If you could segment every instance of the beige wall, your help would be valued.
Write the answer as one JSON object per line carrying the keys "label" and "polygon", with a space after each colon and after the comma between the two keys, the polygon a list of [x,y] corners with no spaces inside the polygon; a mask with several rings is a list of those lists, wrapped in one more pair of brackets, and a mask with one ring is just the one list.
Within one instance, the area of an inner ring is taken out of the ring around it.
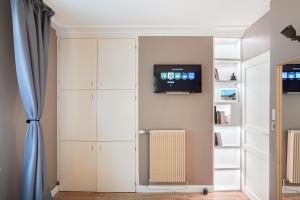
{"label": "beige wall", "polygon": [[[0,11],[1,15],[0,20],[0,28],[1,32],[0,37],[0,113],[0,191],[0,199],[3,200],[19,199],[21,187],[21,172],[23,145],[25,129],[26,123],[25,124],[26,117],[22,107],[17,84],[15,67],[14,62],[14,58],[12,32],[12,27],[10,7],[10,0],[2,0],[0,3]],[[44,133],[47,168],[49,183],[52,189],[56,182],[56,37],[53,28],[51,31],[49,55],[49,66],[44,114],[42,118]]]}
{"label": "beige wall", "polygon": [[271,19],[270,12],[269,12],[259,19],[247,29],[242,39],[242,61],[246,61],[259,55],[265,52],[270,50],[271,31],[271,27],[270,23]]}
{"label": "beige wall", "polygon": [[46,92],[44,112],[42,117],[41,122],[43,128],[45,145],[45,150],[47,167],[47,171],[49,184],[51,189],[56,185],[57,177],[57,39],[55,30],[51,29],[49,42],[48,65],[48,75],[46,88]]}
{"label": "beige wall", "polygon": [[0,176],[0,199],[3,200],[18,199],[20,192],[20,164],[18,148],[19,143],[17,138],[21,136],[16,132],[14,124],[14,110],[16,101],[18,94],[14,61],[12,32],[11,17],[9,0],[2,0],[0,3],[0,11],[1,15],[0,20],[0,28],[1,32],[0,37],[0,169],[1,167]]}
{"label": "beige wall", "polygon": [[[285,27],[291,24],[296,28],[298,35],[300,34],[300,14],[299,10],[300,6],[300,0],[272,0],[271,3],[271,64],[272,68],[271,75],[271,86],[275,85],[275,66],[289,59],[300,55],[300,42],[292,41],[286,38],[282,35],[280,33]],[[276,171],[275,170],[275,136],[274,132],[270,136],[270,158],[271,162],[270,169],[270,199],[275,199],[274,197],[276,189],[275,184]],[[289,105],[289,109],[291,109],[292,105],[296,105],[297,99],[296,95],[295,97],[290,96],[283,99],[283,107],[288,103]],[[283,122],[284,129],[288,129],[289,124],[285,123],[289,120],[289,123],[294,123],[294,111],[288,116],[284,116],[285,118]],[[274,109],[275,103],[275,88],[271,87],[271,105]],[[289,111],[287,109],[283,108],[283,116]],[[290,128],[294,127],[292,124]]]}
{"label": "beige wall", "polygon": [[[200,185],[209,185],[213,183],[213,81],[212,77],[213,67],[213,37],[139,37],[139,129],[183,129],[187,130],[187,180],[189,184]],[[175,95],[157,94],[153,93],[153,64],[202,64],[202,93],[187,95]],[[149,178],[148,135],[140,135],[139,143],[140,153],[139,157],[140,185],[147,184]]]}

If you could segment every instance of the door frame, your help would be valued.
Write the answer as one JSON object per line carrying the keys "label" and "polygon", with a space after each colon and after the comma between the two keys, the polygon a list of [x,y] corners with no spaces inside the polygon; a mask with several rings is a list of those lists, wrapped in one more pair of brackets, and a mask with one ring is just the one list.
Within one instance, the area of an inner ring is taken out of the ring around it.
{"label": "door frame", "polygon": [[282,146],[282,65],[278,65],[277,67],[276,65],[275,90],[275,113],[276,111],[275,120],[275,158],[276,178],[276,200],[281,200],[282,198]]}
{"label": "door frame", "polygon": [[283,97],[282,90],[282,69],[283,65],[287,64],[291,64],[296,60],[300,60],[300,56],[297,56],[286,60],[281,63],[277,64],[275,71],[275,164],[275,173],[276,171],[275,178],[275,182],[276,190],[275,194],[276,200],[282,200],[282,189],[283,185],[282,182],[283,178],[282,169],[282,95]]}

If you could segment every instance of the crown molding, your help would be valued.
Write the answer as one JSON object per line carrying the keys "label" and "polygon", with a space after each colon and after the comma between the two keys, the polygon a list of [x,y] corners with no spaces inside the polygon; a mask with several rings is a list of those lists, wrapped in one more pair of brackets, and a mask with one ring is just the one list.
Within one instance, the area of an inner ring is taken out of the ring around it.
{"label": "crown molding", "polygon": [[209,28],[204,28],[200,26],[176,26],[172,25],[158,26],[138,25],[124,26],[66,26],[62,25],[53,18],[51,25],[56,31],[58,38],[87,38],[110,37],[127,37],[150,36],[207,36],[226,37],[230,37],[241,38],[248,26],[213,26]]}
{"label": "crown molding", "polygon": [[63,27],[62,24],[61,24],[53,17],[51,18],[51,22],[50,26],[57,31],[60,30],[61,27]]}

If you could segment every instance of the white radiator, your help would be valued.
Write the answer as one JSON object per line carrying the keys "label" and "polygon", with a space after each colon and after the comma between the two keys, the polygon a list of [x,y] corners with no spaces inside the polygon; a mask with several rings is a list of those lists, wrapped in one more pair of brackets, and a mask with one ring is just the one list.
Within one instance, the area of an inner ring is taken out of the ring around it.
{"label": "white radiator", "polygon": [[289,130],[288,133],[287,155],[287,180],[291,183],[295,183],[299,184],[300,182],[300,130]]}
{"label": "white radiator", "polygon": [[185,130],[151,130],[150,133],[150,183],[181,183],[185,182]]}

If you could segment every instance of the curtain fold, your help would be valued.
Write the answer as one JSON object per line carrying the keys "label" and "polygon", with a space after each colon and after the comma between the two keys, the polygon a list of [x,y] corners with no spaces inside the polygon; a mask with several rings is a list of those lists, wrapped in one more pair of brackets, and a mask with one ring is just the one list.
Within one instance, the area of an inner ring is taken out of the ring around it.
{"label": "curtain fold", "polygon": [[39,121],[43,111],[44,104],[47,73],[48,58],[48,48],[50,25],[50,20],[54,13],[48,6],[44,4],[42,0],[11,0],[14,45],[16,69],[18,84],[23,106],[28,118],[27,123],[27,127],[24,144],[22,176],[22,187],[21,200],[45,200],[52,199],[48,184],[45,159],[44,144],[42,129]]}

